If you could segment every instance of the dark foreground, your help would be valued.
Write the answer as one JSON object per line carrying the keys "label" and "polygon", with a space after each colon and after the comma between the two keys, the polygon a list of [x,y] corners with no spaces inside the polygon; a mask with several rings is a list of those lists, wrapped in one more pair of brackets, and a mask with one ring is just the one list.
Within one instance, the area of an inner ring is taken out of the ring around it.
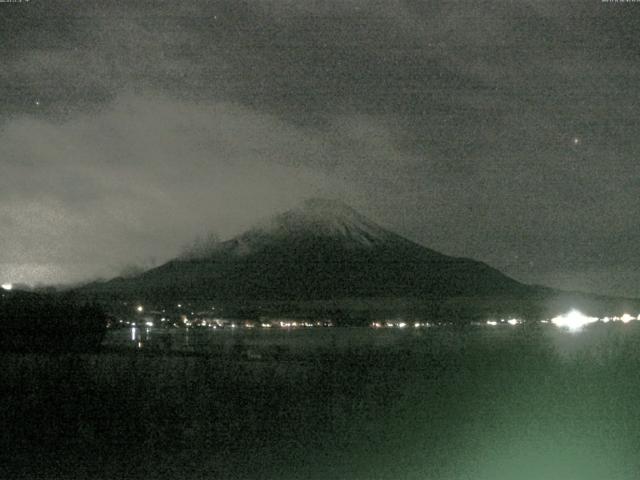
{"label": "dark foreground", "polygon": [[[227,356],[199,356],[175,353],[113,352],[50,355],[5,353],[0,355],[0,478],[81,479],[180,478],[191,479],[528,479],[640,479],[640,326],[630,325],[606,326],[574,336],[520,328],[460,332],[443,330],[412,336],[393,346],[358,346],[346,351],[316,350],[308,356],[278,360],[247,361]],[[583,346],[580,335],[591,335]]]}

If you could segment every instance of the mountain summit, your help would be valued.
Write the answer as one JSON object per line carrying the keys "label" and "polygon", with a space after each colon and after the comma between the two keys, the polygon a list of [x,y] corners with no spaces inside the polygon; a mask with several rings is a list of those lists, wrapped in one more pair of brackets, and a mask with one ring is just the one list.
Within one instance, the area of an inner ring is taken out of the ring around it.
{"label": "mountain summit", "polygon": [[393,239],[397,236],[372,222],[352,208],[340,201],[317,198],[306,201],[300,206],[262,221],[244,233],[223,244],[223,250],[244,254],[257,251],[269,245],[279,242],[289,243],[293,241],[300,242],[303,238],[319,240],[323,238],[333,242],[340,242],[343,246],[358,247],[371,247],[382,244]]}
{"label": "mountain summit", "polygon": [[257,226],[253,231],[261,230],[267,233],[281,235],[310,235],[341,237],[365,245],[370,245],[383,241],[389,237],[389,232],[372,222],[344,203],[334,200],[315,198],[306,201],[299,207],[273,217],[263,225]]}
{"label": "mountain summit", "polygon": [[110,297],[135,297],[139,298],[216,300],[237,302],[266,301],[286,302],[364,298],[411,298],[502,295],[522,292],[529,288],[483,263],[469,259],[446,256],[402,237],[376,224],[345,204],[334,200],[312,199],[295,208],[267,219],[240,235],[220,243],[206,255],[198,258],[179,258],[132,278],[121,278],[89,287],[96,293],[108,293]]}

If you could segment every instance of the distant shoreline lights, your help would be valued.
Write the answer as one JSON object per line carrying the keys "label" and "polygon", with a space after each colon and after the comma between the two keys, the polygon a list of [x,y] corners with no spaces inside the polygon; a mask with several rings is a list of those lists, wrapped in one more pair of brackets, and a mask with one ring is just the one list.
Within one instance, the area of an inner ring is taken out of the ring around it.
{"label": "distant shoreline lights", "polygon": [[574,309],[567,313],[553,318],[549,321],[560,328],[565,328],[572,332],[579,332],[587,325],[597,322],[608,323],[612,321],[616,322],[619,321],[625,324],[635,320],[640,320],[640,314],[636,317],[626,313],[619,317],[609,317],[607,316],[602,318],[594,317],[589,317]]}
{"label": "distant shoreline lights", "polygon": [[[598,322],[604,323],[613,322],[621,322],[625,324],[636,320],[640,321],[640,314],[636,317],[625,312],[622,316],[606,316],[602,318],[588,316],[575,309],[566,313],[555,317],[549,320],[539,320],[543,324],[552,324],[559,328],[563,328],[572,332],[579,332],[587,325]],[[523,320],[512,318],[513,319],[487,320],[484,325],[493,327],[507,324],[513,326],[525,323]]]}
{"label": "distant shoreline lights", "polygon": [[589,317],[574,309],[567,313],[566,314],[557,316],[551,319],[551,323],[561,328],[565,328],[573,332],[577,332],[587,325],[599,321],[599,318],[595,317]]}

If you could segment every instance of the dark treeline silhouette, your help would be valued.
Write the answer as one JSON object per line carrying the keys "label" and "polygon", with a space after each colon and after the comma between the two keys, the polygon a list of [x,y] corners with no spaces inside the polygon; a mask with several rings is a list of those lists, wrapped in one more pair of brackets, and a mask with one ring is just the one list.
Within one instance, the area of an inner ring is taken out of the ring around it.
{"label": "dark treeline silhouette", "polygon": [[30,292],[13,292],[9,294],[4,294],[0,300],[0,349],[5,350],[34,352],[69,351],[94,351],[98,349],[106,333],[106,316],[100,307],[94,304],[76,302],[71,296],[37,294]]}

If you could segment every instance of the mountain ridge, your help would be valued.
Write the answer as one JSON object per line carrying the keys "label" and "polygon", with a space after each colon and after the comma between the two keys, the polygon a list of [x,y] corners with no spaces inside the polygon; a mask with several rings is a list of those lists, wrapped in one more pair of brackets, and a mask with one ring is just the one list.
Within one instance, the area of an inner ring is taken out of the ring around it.
{"label": "mountain ridge", "polygon": [[[246,231],[225,242],[221,242],[220,246],[231,245],[241,245],[245,246],[244,253],[250,244],[258,243],[266,238],[279,241],[288,237],[292,238],[307,237],[311,236],[337,238],[344,240],[347,245],[370,247],[392,241],[408,242],[413,244],[417,244],[371,221],[351,207],[340,201],[320,198],[313,198],[305,201],[302,205],[262,220]],[[430,250],[435,255],[442,255],[437,252]]]}
{"label": "mountain ridge", "polygon": [[464,258],[447,256],[411,241],[374,223],[347,205],[334,200],[312,199],[298,207],[273,216],[234,238],[217,244],[208,256],[188,259],[178,258],[130,279],[115,279],[95,288],[114,291],[132,289],[142,296],[146,291],[156,291],[168,296],[185,296],[188,290],[193,296],[220,299],[274,300],[304,300],[357,297],[452,295],[472,295],[520,291],[528,287],[481,262]]}
{"label": "mountain ridge", "polygon": [[348,324],[362,324],[363,318],[403,314],[416,318],[465,321],[508,316],[534,319],[549,318],[574,308],[581,308],[592,315],[622,314],[627,308],[640,308],[640,301],[578,292],[566,292],[546,287],[521,283],[485,263],[468,258],[448,256],[414,242],[375,223],[347,205],[334,200],[311,199],[296,207],[259,222],[248,230],[228,240],[214,243],[203,255],[179,257],[135,276],[86,285],[75,292],[103,303],[123,305],[127,301],[166,305],[189,302],[193,305],[224,305],[226,314],[249,315],[295,315],[316,317],[349,317]]}

